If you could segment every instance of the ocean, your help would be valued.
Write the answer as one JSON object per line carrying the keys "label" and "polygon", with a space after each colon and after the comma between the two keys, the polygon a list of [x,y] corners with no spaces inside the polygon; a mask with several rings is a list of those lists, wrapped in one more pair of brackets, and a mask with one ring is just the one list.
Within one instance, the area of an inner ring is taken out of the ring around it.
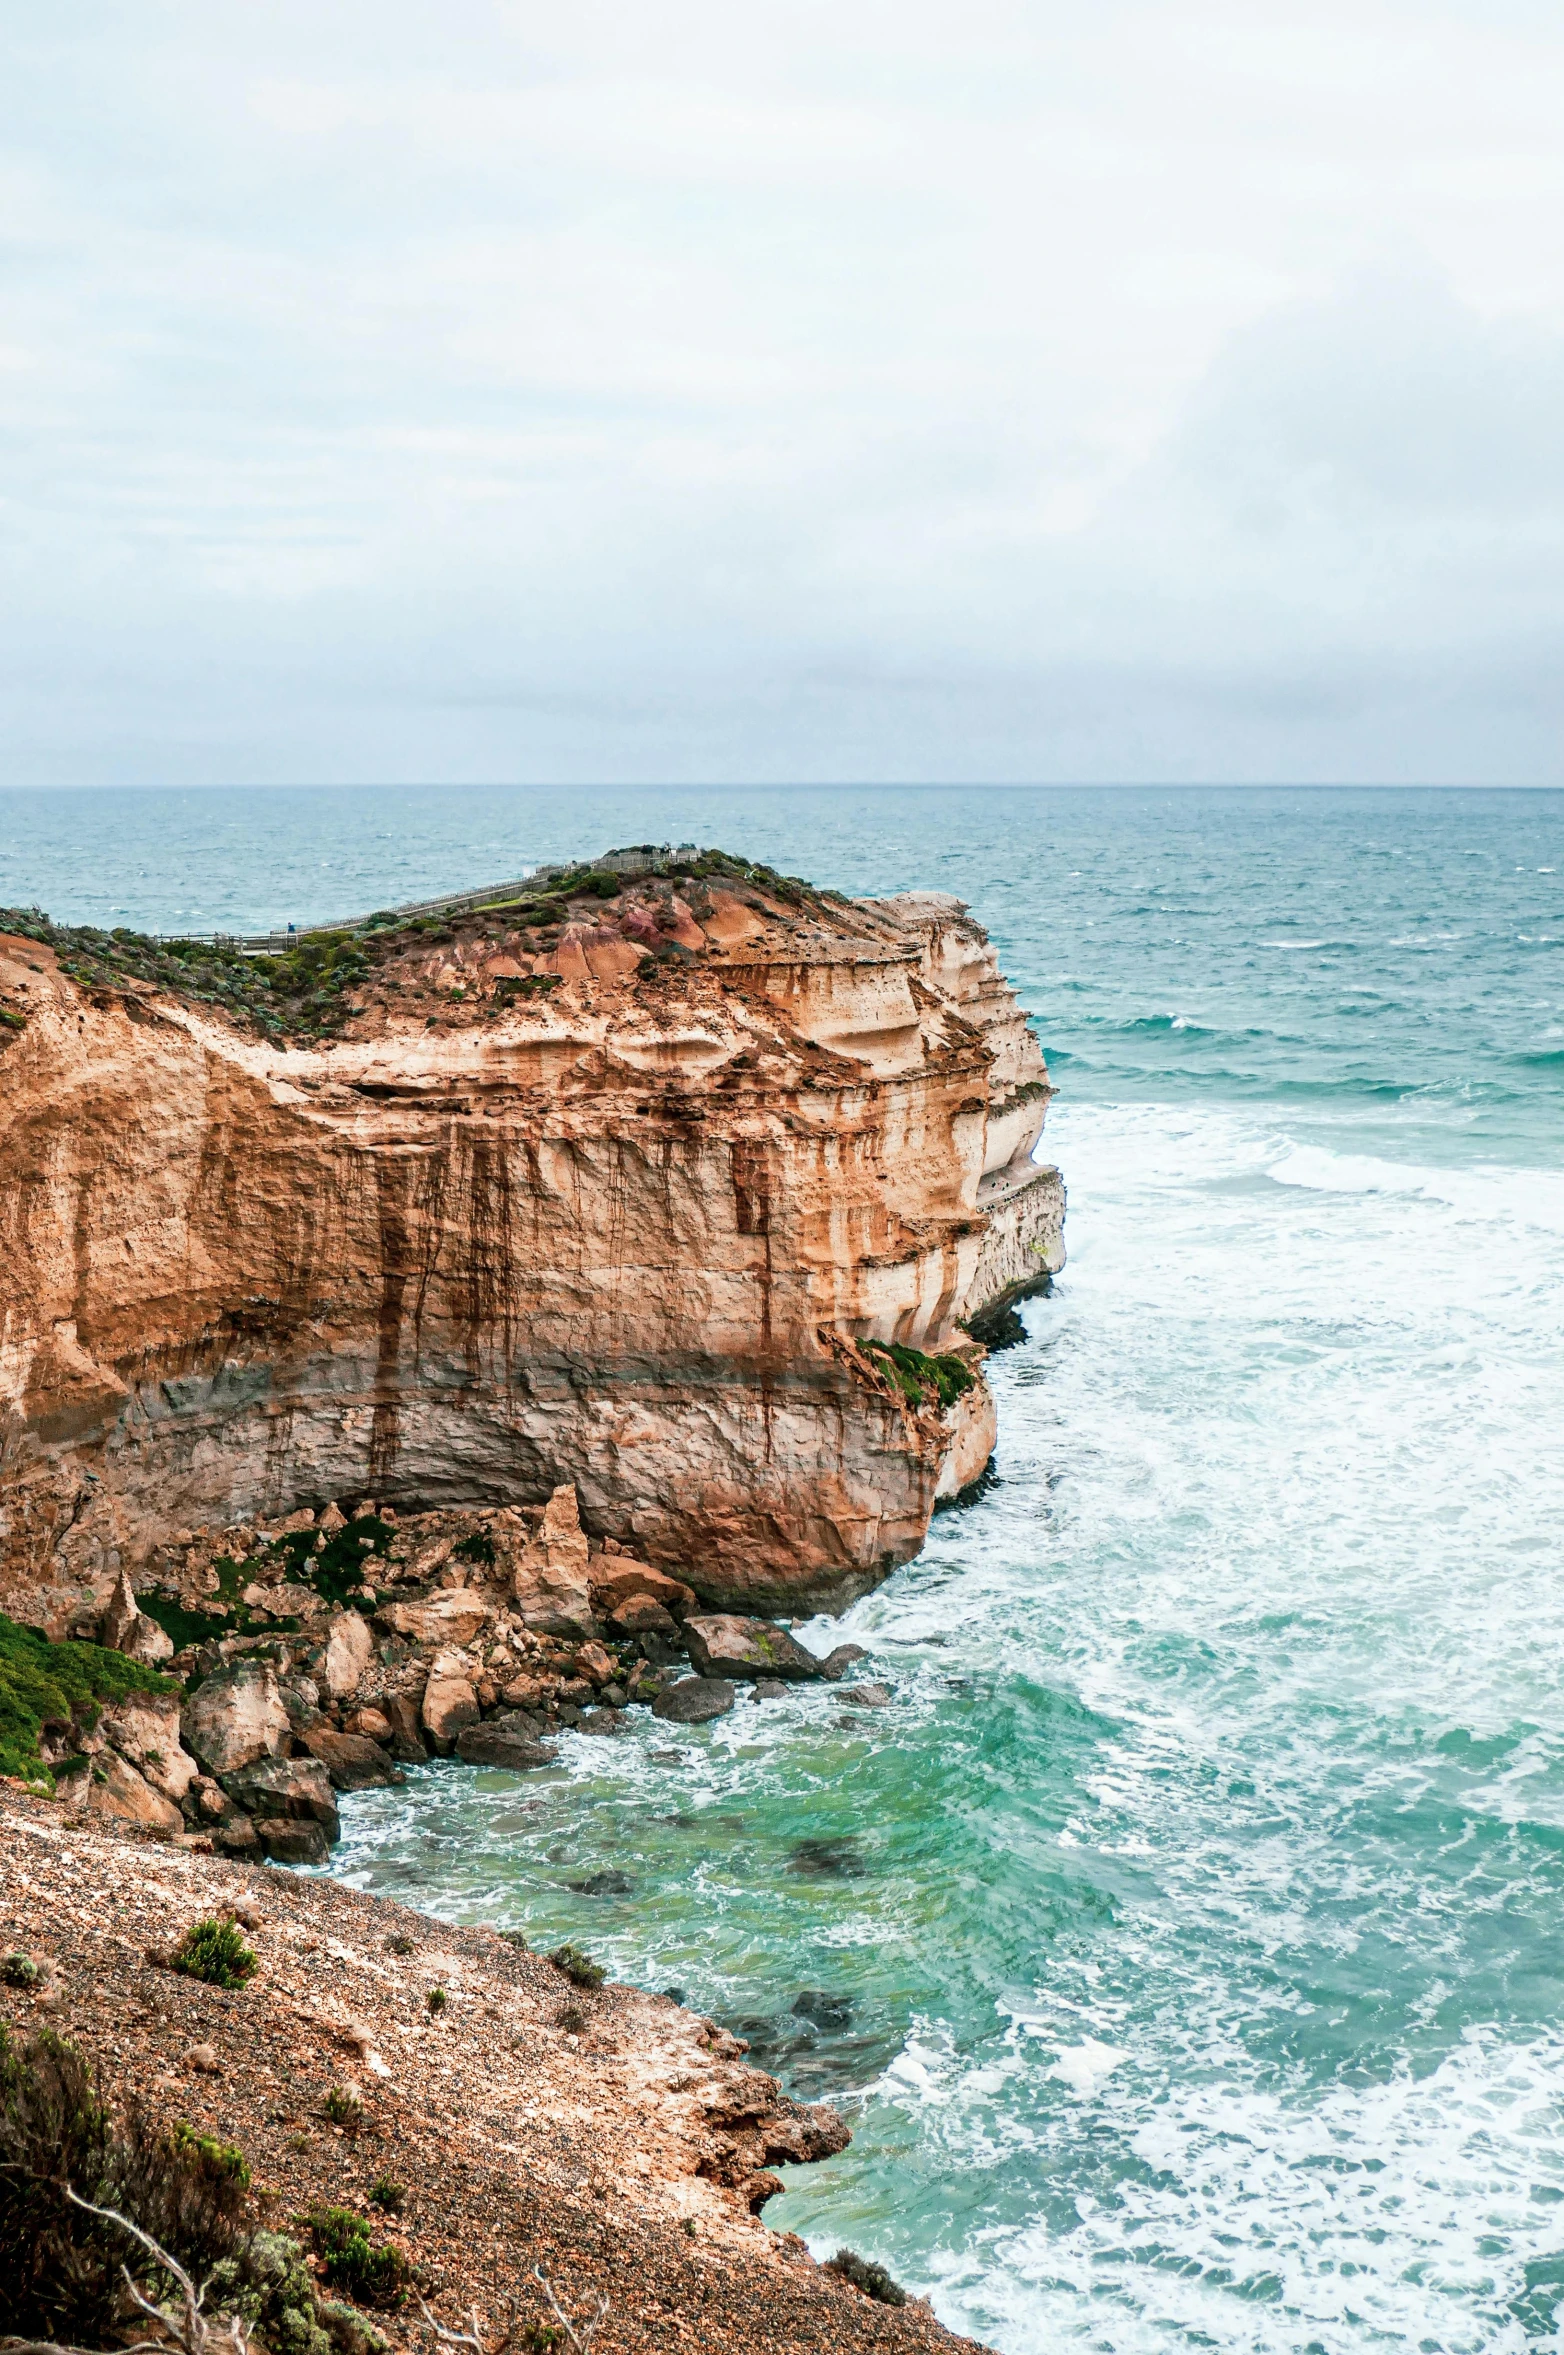
{"label": "ocean", "polygon": [[[895,1700],[871,1713],[810,1690],[690,1732],[649,1725],[616,1745],[566,1736],[557,1767],[524,1780],[444,1765],[346,1803],[337,1874],[441,1914],[585,1943],[614,1970],[732,2023],[795,2090],[845,2107],[852,2149],[790,2177],[767,2222],[877,2257],[946,2319],[1010,2354],[1520,2349],[1559,2344],[1564,2275],[1564,793],[1319,791],[896,790],[0,793],[0,904],[41,903],[59,918],[196,929],[304,920],[513,874],[534,860],[649,838],[716,842],[853,892],[929,885],[970,901],[1034,1017],[1058,1087],[1044,1147],[1069,1182],[1068,1269],[991,1371],[1001,1407],[997,1480],[974,1505],[939,1517],[923,1556],[810,1642],[864,1642]],[[632,1884],[618,1895],[572,1888],[613,1867]]]}

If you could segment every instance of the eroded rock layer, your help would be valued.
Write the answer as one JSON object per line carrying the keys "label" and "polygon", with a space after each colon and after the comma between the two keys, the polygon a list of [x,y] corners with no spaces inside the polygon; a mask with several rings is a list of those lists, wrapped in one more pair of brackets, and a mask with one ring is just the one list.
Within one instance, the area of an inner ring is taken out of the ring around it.
{"label": "eroded rock layer", "polygon": [[[399,1504],[539,1502],[574,1481],[587,1525],[684,1579],[705,1601],[776,1610],[845,1599],[918,1550],[934,1503],[978,1473],[993,1444],[992,1406],[964,1320],[1060,1263],[1063,1197],[1057,1174],[1030,1161],[1049,1093],[1041,1055],[983,933],[955,899],[931,894],[849,904],[726,863],[682,878],[565,879],[531,902],[368,935],[342,966],[334,1018],[264,1027],[223,996],[72,958],[41,926],[0,941],[0,1608],[59,1620],[153,1555],[175,1525],[277,1514],[360,1494]],[[867,1339],[926,1354],[958,1379],[861,1350]]]}

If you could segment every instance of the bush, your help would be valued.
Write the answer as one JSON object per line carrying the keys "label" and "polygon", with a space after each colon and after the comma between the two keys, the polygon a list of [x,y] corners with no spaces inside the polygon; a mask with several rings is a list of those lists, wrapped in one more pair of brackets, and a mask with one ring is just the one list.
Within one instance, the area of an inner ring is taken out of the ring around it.
{"label": "bush", "polygon": [[229,1916],[206,1918],[189,1927],[173,1958],[173,1969],[207,1983],[230,1991],[242,1988],[258,1968],[258,1959],[245,1942],[237,1923]]}
{"label": "bush", "polygon": [[606,1970],[581,1949],[567,1942],[552,1952],[549,1958],[565,1977],[578,1987],[586,1989],[600,1988],[606,1979]]}
{"label": "bush", "polygon": [[334,2084],[327,2093],[324,2104],[325,2114],[332,2123],[350,2132],[356,2132],[363,2123],[364,2107],[361,2098],[350,2088]]}
{"label": "bush", "polygon": [[941,1407],[948,1407],[973,1387],[976,1376],[959,1356],[952,1354],[933,1356],[899,1343],[886,1344],[875,1340],[859,1341],[860,1352],[875,1362],[914,1408],[930,1403],[930,1393]]}
{"label": "bush", "polygon": [[0,1615],[0,1774],[49,1783],[51,1778],[38,1750],[38,1735],[46,1720],[73,1721],[87,1727],[95,1722],[102,1704],[136,1691],[173,1691],[170,1681],[145,1665],[89,1642],[52,1643],[46,1636]]}
{"label": "bush", "polygon": [[427,2007],[430,2014],[436,2016],[444,2012],[448,2005],[448,1997],[443,1987],[435,1986],[429,1990],[427,1998]]}
{"label": "bush", "polygon": [[164,2270],[118,2226],[73,2207],[64,2194],[68,2183],[80,2198],[115,2210],[137,2224],[199,2279],[237,2247],[248,2172],[241,2154],[180,2127],[165,2133],[135,2107],[117,2129],[88,2064],[72,2045],[47,2031],[20,2048],[0,2029],[0,2332],[94,2346],[118,2337],[124,2306],[122,2266],[147,2294],[162,2298],[172,2286]]}
{"label": "bush", "polygon": [[296,2240],[279,2234],[259,2231],[211,2273],[207,2302],[208,2312],[236,2314],[263,2342],[270,2355],[386,2355],[386,2339],[349,2306],[318,2299],[306,2257]]}
{"label": "bush", "polygon": [[325,2280],[358,2301],[384,2310],[404,2304],[412,2270],[402,2252],[390,2244],[374,2244],[370,2221],[343,2207],[316,2209],[307,2220],[316,2252],[324,2261]]}
{"label": "bush", "polygon": [[909,2303],[908,2294],[880,2264],[865,2259],[850,2249],[842,2248],[826,2263],[826,2269],[832,2271],[875,2301],[894,2307],[904,2306]]}
{"label": "bush", "polygon": [[0,1982],[15,1988],[30,1989],[37,1984],[41,1974],[37,1963],[30,1956],[15,1950],[0,1959]]}
{"label": "bush", "polygon": [[370,2203],[385,2213],[395,2215],[400,2214],[405,2206],[406,2194],[404,2187],[388,2176],[382,2176],[376,2182],[369,2193]]}

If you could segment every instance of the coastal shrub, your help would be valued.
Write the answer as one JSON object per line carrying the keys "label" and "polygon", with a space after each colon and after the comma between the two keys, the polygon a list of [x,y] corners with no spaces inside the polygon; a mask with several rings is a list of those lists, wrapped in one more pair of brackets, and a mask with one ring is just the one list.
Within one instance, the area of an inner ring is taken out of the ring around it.
{"label": "coastal shrub", "polygon": [[335,2125],[355,2134],[363,2123],[364,2105],[358,2094],[350,2088],[334,2084],[328,2091],[323,2105],[326,2116]]}
{"label": "coastal shrub", "polygon": [[319,2299],[304,2250],[289,2236],[263,2231],[252,2234],[232,2256],[214,2267],[207,2286],[207,2312],[237,2316],[271,2355],[386,2355],[387,2341],[362,2315],[339,2301]]}
{"label": "coastal shrub", "polygon": [[374,2184],[369,2195],[370,2204],[388,2214],[399,2215],[405,2206],[406,2188],[389,2176],[381,2176]]}
{"label": "coastal shrub", "polygon": [[258,1958],[246,1944],[236,1921],[230,1915],[204,1918],[187,1929],[171,1963],[176,1971],[229,1991],[242,1988],[258,1968]]}
{"label": "coastal shrub", "polygon": [[123,2266],[147,2295],[164,2296],[172,2286],[163,2268],[119,2227],[71,2205],[65,2185],[95,2205],[111,2207],[146,2231],[166,2251],[200,2279],[238,2246],[248,2172],[240,2155],[185,2128],[164,2132],[137,2106],[116,2126],[90,2066],[73,2045],[47,2031],[21,2046],[0,2028],[0,2333],[97,2347],[118,2338],[123,2312]]}
{"label": "coastal shrub", "polygon": [[495,1549],[492,1535],[486,1530],[475,1530],[464,1537],[453,1549],[455,1557],[470,1563],[492,1566],[495,1560]]}
{"label": "coastal shrub", "polygon": [[436,2016],[444,2012],[448,2005],[448,1997],[443,1987],[435,1986],[429,1990],[427,1998],[427,2007],[430,2014]]}
{"label": "coastal shrub", "polygon": [[386,1950],[393,1955],[400,1956],[411,1955],[416,1949],[416,1941],[405,1933],[396,1933],[386,1940]]}
{"label": "coastal shrub", "polygon": [[326,2281],[360,2302],[386,2311],[404,2304],[412,2269],[401,2251],[389,2243],[374,2243],[370,2221],[346,2208],[337,2206],[315,2209],[307,2220],[316,2254],[322,2259]]}
{"label": "coastal shrub", "polygon": [[884,2267],[844,2247],[826,2262],[825,2269],[833,2272],[872,2299],[889,2306],[900,2307],[909,2303],[908,2294],[894,2279]]}
{"label": "coastal shrub", "polygon": [[886,1344],[872,1339],[859,1342],[860,1352],[874,1360],[915,1408],[937,1400],[941,1407],[948,1407],[973,1387],[976,1377],[963,1359],[953,1354],[930,1355],[899,1343]]}
{"label": "coastal shrub", "polygon": [[132,1693],[174,1690],[169,1680],[144,1664],[89,1642],[57,1642],[0,1614],[0,1773],[52,1785],[52,1778],[39,1753],[38,1736],[44,1723],[50,1719],[91,1727],[103,1705]]}
{"label": "coastal shrub", "polygon": [[584,1989],[595,1989],[602,1986],[606,1978],[606,1970],[579,1947],[566,1942],[551,1953],[549,1958],[555,1966],[572,1984]]}
{"label": "coastal shrub", "polygon": [[0,1958],[0,1983],[19,1989],[30,1989],[36,1985],[41,1975],[38,1964],[29,1956],[19,1951],[14,1951]]}

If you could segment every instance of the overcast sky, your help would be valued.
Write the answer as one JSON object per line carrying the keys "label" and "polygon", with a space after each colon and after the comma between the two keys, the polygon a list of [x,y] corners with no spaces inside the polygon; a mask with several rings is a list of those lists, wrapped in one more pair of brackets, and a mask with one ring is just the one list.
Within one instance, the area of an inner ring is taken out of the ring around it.
{"label": "overcast sky", "polygon": [[306,0],[0,0],[0,782],[940,778],[1564,781],[1564,10],[1557,0],[582,0]]}

